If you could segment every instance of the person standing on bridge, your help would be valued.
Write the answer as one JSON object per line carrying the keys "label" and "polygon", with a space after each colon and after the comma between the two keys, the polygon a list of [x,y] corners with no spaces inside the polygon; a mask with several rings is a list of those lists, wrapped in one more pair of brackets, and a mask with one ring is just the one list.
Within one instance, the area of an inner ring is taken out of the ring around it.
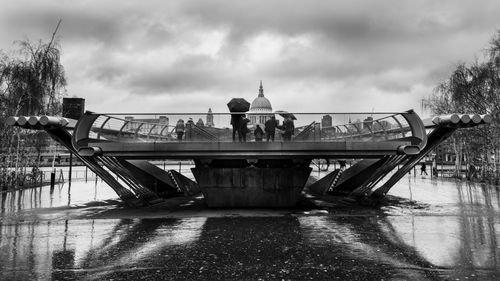
{"label": "person standing on bridge", "polygon": [[185,140],[189,141],[193,140],[193,128],[195,125],[193,119],[190,117],[186,123],[185,136]]}
{"label": "person standing on bridge", "polygon": [[247,118],[242,118],[239,131],[239,141],[242,142],[246,142],[246,136],[250,130],[248,129],[247,124],[251,121]]}
{"label": "person standing on bridge", "polygon": [[184,134],[185,128],[184,120],[183,119],[179,119],[175,127],[175,131],[177,135],[177,140],[180,141],[181,141]]}
{"label": "person standing on bridge", "polygon": [[236,141],[235,136],[236,138],[236,134],[238,134],[238,138],[240,142],[242,138],[241,133],[241,126],[243,118],[244,115],[240,114],[231,114],[231,119],[230,123],[232,126],[232,138],[234,143]]}
{"label": "person standing on bridge", "polygon": [[260,126],[261,125],[256,125],[256,127],[254,131],[255,141],[258,142],[262,142],[264,133]]}
{"label": "person standing on bridge", "polygon": [[283,122],[282,128],[284,132],[283,135],[283,140],[286,141],[291,141],[291,136],[293,135],[294,131],[294,125],[293,120],[291,116],[287,116]]}
{"label": "person standing on bridge", "polygon": [[277,121],[273,115],[271,118],[272,119],[267,120],[264,125],[265,125],[265,128],[264,128],[266,135],[266,139],[268,143],[270,139],[273,143],[274,141],[275,136],[275,132],[277,125]]}

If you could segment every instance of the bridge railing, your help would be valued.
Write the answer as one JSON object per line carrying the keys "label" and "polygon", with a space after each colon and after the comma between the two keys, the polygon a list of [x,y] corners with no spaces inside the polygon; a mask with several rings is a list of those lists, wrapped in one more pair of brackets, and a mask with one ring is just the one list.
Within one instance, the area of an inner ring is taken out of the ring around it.
{"label": "bridge railing", "polygon": [[[156,113],[152,114],[130,113],[95,113],[87,112],[79,121],[76,126],[75,137],[76,142],[84,141],[143,142],[176,142],[185,141],[208,142],[233,142],[233,130],[230,113]],[[399,139],[405,139],[413,141],[425,139],[425,129],[419,117],[412,111],[406,112],[364,113],[293,113],[294,130],[292,136],[292,141],[309,142],[369,141],[381,141]],[[247,123],[246,141],[255,141],[259,139],[255,133],[258,125],[264,133],[262,140],[266,141],[265,123],[274,117],[276,126],[275,135],[275,141],[283,140],[285,113],[242,113]],[[234,141],[239,141],[238,133],[234,132]]]}

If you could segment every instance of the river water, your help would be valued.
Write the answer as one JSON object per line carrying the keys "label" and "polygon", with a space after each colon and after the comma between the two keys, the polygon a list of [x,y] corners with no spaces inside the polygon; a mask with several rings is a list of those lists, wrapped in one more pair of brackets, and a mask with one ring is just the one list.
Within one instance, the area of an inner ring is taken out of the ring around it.
{"label": "river water", "polygon": [[112,190],[100,181],[75,181],[57,186],[51,190],[49,186],[1,194],[0,227],[0,280],[500,280],[500,187],[467,182],[410,175],[400,181],[391,191],[387,202],[378,208],[354,206],[336,206],[328,202],[316,201],[312,204],[302,204],[294,209],[207,209],[199,197],[157,208],[129,209],[120,204]]}

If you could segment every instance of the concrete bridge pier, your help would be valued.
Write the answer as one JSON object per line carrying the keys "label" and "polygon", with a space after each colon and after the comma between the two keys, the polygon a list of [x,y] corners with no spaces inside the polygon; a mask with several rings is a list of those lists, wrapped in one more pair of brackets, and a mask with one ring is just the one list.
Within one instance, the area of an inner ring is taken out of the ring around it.
{"label": "concrete bridge pier", "polygon": [[255,161],[239,160],[235,164],[235,160],[224,160],[196,161],[195,166],[192,171],[209,207],[288,207],[295,206],[306,183],[312,169],[309,166],[311,160],[297,160],[293,161],[289,159],[287,160],[259,160]]}

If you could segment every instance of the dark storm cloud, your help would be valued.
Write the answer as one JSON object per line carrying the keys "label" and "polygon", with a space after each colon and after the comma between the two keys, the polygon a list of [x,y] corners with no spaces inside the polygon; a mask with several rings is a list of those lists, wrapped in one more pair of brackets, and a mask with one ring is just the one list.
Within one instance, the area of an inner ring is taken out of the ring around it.
{"label": "dark storm cloud", "polygon": [[[454,58],[449,56],[457,46],[453,46],[449,39],[462,34],[466,36],[468,32],[474,32],[483,27],[498,24],[494,17],[477,20],[492,5],[493,1],[477,3],[456,3],[452,1],[422,1],[418,2],[398,1],[343,1],[277,1],[260,3],[220,1],[200,3],[190,1],[180,9],[185,13],[197,15],[205,25],[228,27],[230,31],[227,48],[238,49],[244,41],[259,33],[268,32],[290,36],[299,36],[305,34],[315,34],[315,49],[305,53],[298,53],[293,57],[278,58],[276,64],[263,70],[269,75],[289,76],[290,78],[303,77],[322,77],[326,79],[335,79],[354,78],[373,73],[379,73],[396,68],[409,70],[426,66],[434,73],[444,72],[442,69],[435,69],[434,62],[437,58],[448,58],[451,63]],[[381,81],[381,88],[409,89],[410,85],[395,87],[386,87],[392,81]],[[343,58],[331,60],[330,55]],[[425,83],[429,81],[419,81]]]}
{"label": "dark storm cloud", "polygon": [[91,74],[98,80],[111,85],[122,86],[126,86],[132,94],[149,95],[167,94],[172,95],[184,94],[187,92],[203,90],[208,91],[220,88],[222,84],[227,90],[237,90],[241,88],[242,77],[238,77],[239,73],[233,73],[228,71],[224,71],[218,66],[217,61],[208,56],[202,55],[185,55],[169,65],[159,65],[145,66],[137,65],[126,67],[122,62],[116,61],[113,63],[107,62],[94,67]]}
{"label": "dark storm cloud", "polygon": [[[179,10],[183,13],[197,16],[204,24],[229,27],[234,38],[242,38],[263,31],[268,30],[289,35],[299,35],[305,33],[314,33],[325,34],[327,38],[350,42],[381,42],[402,37],[408,38],[424,35],[426,31],[432,30],[434,34],[467,28],[473,28],[478,25],[488,25],[483,21],[477,21],[478,12],[482,12],[484,6],[476,3],[463,3],[459,5],[452,1],[359,1],[292,1],[288,0],[276,1],[250,1],[241,2],[223,1],[184,1]],[[464,5],[469,7],[463,9]]]}
{"label": "dark storm cloud", "polygon": [[[20,35],[38,32],[38,34],[43,33],[51,34],[54,30],[59,19],[63,21],[58,34],[71,41],[75,39],[81,41],[82,39],[86,40],[109,41],[119,37],[121,33],[120,22],[109,13],[99,12],[99,9],[91,10],[87,8],[79,9],[76,2],[74,7],[63,5],[54,5],[50,2],[39,1],[21,8],[16,6],[7,14],[4,19],[10,26],[14,27],[16,32]],[[50,38],[42,38],[46,40]]]}
{"label": "dark storm cloud", "polygon": [[342,84],[344,90],[353,84],[358,91],[377,89],[381,92],[408,93],[421,86],[431,90],[434,85],[445,77],[457,60],[467,60],[481,49],[499,26],[497,1],[402,1],[398,0],[376,1],[306,1],[290,0],[268,1],[233,1],[225,0],[203,1],[186,0],[180,1],[34,1],[20,0],[4,4],[0,15],[2,48],[25,35],[33,39],[48,39],[59,19],[63,20],[59,34],[70,81],[83,81],[79,86],[83,92],[87,82],[100,83],[95,88],[113,88],[136,96],[165,94],[172,95],[208,92],[231,93],[250,85],[259,79],[276,81],[276,88],[287,88],[290,98],[303,93],[303,89],[290,86],[313,81],[318,89],[330,87],[332,83]]}
{"label": "dark storm cloud", "polygon": [[[57,35],[67,44],[84,44],[89,42],[100,44],[110,51],[122,48],[127,45],[134,45],[143,42],[142,47],[153,46],[167,44],[172,34],[167,25],[174,23],[176,19],[168,20],[168,15],[155,21],[149,18],[149,10],[119,1],[104,1],[76,2],[28,1],[20,0],[21,6],[10,4],[11,8],[7,5],[7,11],[2,20],[5,24],[13,29],[10,33],[20,38],[24,35],[37,38],[33,34],[44,34],[51,35],[59,19],[63,20]],[[45,36],[39,38],[47,40],[51,37]],[[23,7],[22,2],[30,4]],[[139,33],[142,38],[135,38]]]}
{"label": "dark storm cloud", "polygon": [[135,72],[130,78],[127,83],[133,88],[135,93],[147,93],[151,94],[168,92],[169,93],[180,93],[202,89],[206,90],[210,90],[223,82],[228,83],[227,73],[222,73],[218,70],[215,62],[210,57],[201,55],[186,55],[168,67],[162,67],[150,69],[144,69],[139,72]]}

